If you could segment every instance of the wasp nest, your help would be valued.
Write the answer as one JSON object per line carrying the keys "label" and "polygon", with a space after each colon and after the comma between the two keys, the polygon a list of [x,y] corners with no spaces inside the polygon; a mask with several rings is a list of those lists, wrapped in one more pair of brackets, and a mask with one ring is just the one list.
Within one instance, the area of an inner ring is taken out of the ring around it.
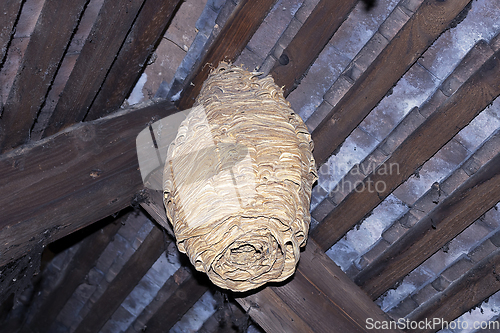
{"label": "wasp nest", "polygon": [[180,126],[175,140],[169,146],[164,172],[164,200],[168,217],[173,225],[179,250],[187,254],[196,269],[207,273],[212,282],[221,287],[235,291],[245,291],[256,288],[270,281],[283,281],[294,273],[300,254],[300,247],[305,245],[310,222],[309,206],[312,185],[317,177],[312,151],[313,145],[310,134],[300,117],[294,113],[279,87],[275,85],[271,77],[259,79],[256,73],[251,73],[230,64],[222,63],[208,76],[192,110]]}

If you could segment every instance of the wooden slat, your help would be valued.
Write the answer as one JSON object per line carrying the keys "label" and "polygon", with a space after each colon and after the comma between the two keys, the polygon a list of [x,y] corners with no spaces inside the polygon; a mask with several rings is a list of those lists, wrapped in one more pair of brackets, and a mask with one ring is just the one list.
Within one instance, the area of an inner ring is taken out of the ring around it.
{"label": "wooden slat", "polygon": [[2,9],[0,12],[0,66],[4,58],[7,53],[7,48],[12,37],[14,33],[14,26],[17,19],[19,15],[23,0],[3,0],[2,3]]}
{"label": "wooden slat", "polygon": [[31,37],[18,73],[5,105],[1,121],[1,150],[5,151],[25,143],[29,138],[31,128],[39,110],[42,105],[67,47],[81,15],[88,0],[66,1],[62,3],[56,0],[47,0],[44,4],[33,33]]}
{"label": "wooden slat", "polygon": [[150,0],[146,0],[134,23],[129,33],[123,46],[120,50],[102,86],[85,119],[85,121],[93,120],[108,114],[120,107],[133,88],[134,84],[139,78],[145,66],[147,60],[161,39],[174,11],[180,2],[180,0],[170,0],[164,1]]}
{"label": "wooden slat", "polygon": [[191,107],[200,91],[203,83],[206,79],[211,69],[215,67],[222,61],[234,61],[242,51],[274,5],[277,0],[241,0],[212,44],[198,66],[188,78],[177,105],[181,109],[187,109]]}
{"label": "wooden slat", "polygon": [[285,97],[298,86],[303,76],[318,56],[328,42],[358,2],[357,0],[347,0],[341,1],[321,0],[316,6],[285,50],[283,52],[281,56],[282,61],[276,63],[270,73],[277,85],[283,88]]}
{"label": "wooden slat", "polygon": [[[407,317],[409,321],[423,321],[427,320],[432,322],[434,318],[438,318],[444,321],[451,322],[466,312],[474,308],[487,298],[500,290],[500,250],[497,249],[474,266],[460,278],[448,286],[443,292],[438,294],[423,304]],[[416,332],[420,333],[431,332],[441,329],[441,326],[436,325],[434,329],[410,330],[408,332]],[[492,332],[497,332],[497,330],[492,330]]]}
{"label": "wooden slat", "polygon": [[[323,253],[313,240],[309,240],[305,250],[301,254],[301,258],[294,278],[281,287],[268,287],[260,290],[240,295],[235,295],[237,301],[257,323],[267,331],[274,332],[363,332],[368,318],[381,321],[389,319],[378,306],[374,304],[368,296],[346,276],[339,267]],[[155,211],[159,212],[153,216],[162,225],[166,218],[161,197],[150,197],[148,205],[159,206]],[[154,200],[160,198],[158,202]]]}
{"label": "wooden slat", "polygon": [[[312,232],[312,236],[324,251],[329,248],[362,219],[413,173],[419,167],[429,159],[446,143],[472,120],[475,116],[495,99],[500,93],[500,54],[498,51],[460,87],[458,91],[447,100],[404,141],[384,163],[384,166],[397,165],[399,169],[397,174],[388,175],[374,170],[365,178],[362,185],[367,189],[369,185],[372,190],[358,191],[352,191]],[[379,188],[384,192],[376,192],[374,184],[381,182]]]}
{"label": "wooden slat", "polygon": [[130,325],[126,331],[126,333],[130,333],[141,332],[146,326],[146,324],[153,315],[158,312],[159,308],[176,292],[181,284],[192,277],[191,273],[189,269],[185,267],[181,267],[171,276],[170,276],[160,289],[155,297],[144,309],[134,322]]}
{"label": "wooden slat", "polygon": [[79,285],[82,284],[90,269],[94,267],[101,254],[112,239],[121,226],[120,222],[124,217],[117,221],[109,223],[85,238],[80,245],[78,250],[69,263],[66,270],[66,274],[59,283],[57,287],[43,300],[39,307],[40,309],[33,318],[23,332],[48,332],[51,325],[61,310],[73,294]]}
{"label": "wooden slat", "polygon": [[82,320],[74,333],[82,333],[86,332],[91,333],[98,332],[104,325],[139,282],[164,251],[164,238],[163,231],[155,226],[137,250],[130,258],[111,282],[101,297],[94,303],[89,312]]}
{"label": "wooden slat", "polygon": [[374,299],[378,297],[386,290],[423,262],[500,201],[500,154],[498,154],[467,180],[450,195],[441,202],[425,217],[399,239],[380,257],[376,259],[355,278],[355,282],[363,288]]}
{"label": "wooden slat", "polygon": [[152,333],[161,332],[168,332],[182,317],[198,300],[208,289],[207,285],[201,282],[192,275],[177,287],[171,297],[169,297],[147,323],[143,331]]}
{"label": "wooden slat", "polygon": [[0,157],[0,192],[10,194],[0,196],[0,266],[20,257],[36,244],[47,244],[76,230],[99,220],[129,206],[134,195],[143,185],[138,166],[135,137],[151,122],[177,112],[176,108],[169,103],[159,103],[137,110],[131,109],[94,121],[76,125],[52,137],[22,147]]}
{"label": "wooden slat", "polygon": [[88,111],[114,60],[144,1],[140,0],[121,1],[113,0],[105,0],[94,25],[84,45],[71,74],[51,117],[48,125],[44,132],[44,136],[50,136],[62,129],[83,120]]}
{"label": "wooden slat", "polygon": [[312,137],[315,144],[314,156],[318,165],[322,165],[379,102],[438,36],[447,29],[450,23],[471,0],[455,0],[445,1],[425,0],[415,13],[350,89],[312,133]]}

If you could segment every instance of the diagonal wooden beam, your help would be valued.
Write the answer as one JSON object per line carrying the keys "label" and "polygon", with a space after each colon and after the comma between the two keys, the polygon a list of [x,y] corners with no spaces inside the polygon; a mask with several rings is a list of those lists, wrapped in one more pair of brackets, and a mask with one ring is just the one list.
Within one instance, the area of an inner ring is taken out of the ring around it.
{"label": "diagonal wooden beam", "polygon": [[471,0],[457,0],[445,1],[425,0],[415,13],[382,51],[367,69],[312,133],[312,137],[315,144],[314,156],[318,165],[323,164],[380,101],[402,76],[416,61],[438,36],[445,31],[453,20]]}
{"label": "diagonal wooden beam", "polygon": [[341,1],[321,0],[316,6],[285,50],[283,52],[279,60],[270,72],[271,75],[278,86],[283,87],[285,97],[297,87],[304,75],[328,42],[358,2],[358,0],[345,0]]}
{"label": "diagonal wooden beam", "polygon": [[134,21],[145,0],[133,0],[127,1],[105,0],[94,25],[84,45],[58,102],[51,116],[47,127],[44,132],[45,137],[55,134],[60,130],[83,120],[102,84]]}
{"label": "diagonal wooden beam", "polygon": [[200,91],[203,83],[206,79],[211,69],[215,68],[222,61],[234,61],[242,51],[274,5],[277,0],[241,0],[214,41],[209,48],[197,67],[192,72],[188,77],[180,98],[177,105],[180,109],[187,109],[191,107]]}
{"label": "diagonal wooden beam", "polygon": [[137,109],[132,108],[95,121],[78,124],[53,136],[19,148],[9,153],[0,156],[0,193],[9,193],[0,197],[0,266],[20,257],[37,244],[45,245],[51,242],[114,213],[130,205],[135,194],[143,188],[143,184],[138,167],[136,147],[136,137],[150,123],[177,112],[176,108],[169,103],[164,102]]}
{"label": "diagonal wooden beam", "polygon": [[9,150],[23,144],[29,139],[31,127],[44,101],[60,63],[88,0],[80,0],[62,3],[56,0],[47,0],[44,4],[35,28],[28,45],[21,65],[8,98],[4,106],[4,110],[1,121],[0,137],[1,151]]}
{"label": "diagonal wooden beam", "polygon": [[7,52],[7,48],[11,39],[12,39],[14,32],[14,26],[18,17],[19,16],[23,1],[21,0],[5,0],[2,4],[2,10],[0,13],[0,67],[2,64],[2,62]]}
{"label": "diagonal wooden beam", "polygon": [[500,154],[498,154],[461,185],[448,197],[441,202],[425,217],[394,243],[383,255],[376,259],[361,273],[355,278],[355,282],[359,285],[374,299],[378,298],[382,293],[418,266],[500,201]]}
{"label": "diagonal wooden beam", "polygon": [[[442,326],[444,321],[449,322],[453,321],[461,315],[477,306],[484,300],[500,290],[500,249],[497,249],[475,265],[457,280],[450,284],[443,292],[436,295],[407,316],[407,320],[418,322],[427,320],[433,322],[434,318],[441,320],[440,325],[435,325],[432,329],[408,330],[408,332],[417,333],[430,333],[446,327]],[[497,332],[500,328],[500,322],[488,323],[493,332]]]}
{"label": "diagonal wooden beam", "polygon": [[29,332],[38,333],[47,332],[59,313],[78,287],[84,280],[91,268],[94,267],[101,254],[117,232],[121,225],[120,221],[123,217],[119,220],[108,224],[86,237],[82,242],[78,250],[73,257],[67,267],[67,273],[59,283],[58,287],[49,294],[38,308],[43,309],[38,311],[23,332]]}
{"label": "diagonal wooden beam", "polygon": [[[448,99],[408,137],[403,142],[383,164],[369,174],[359,186],[364,186],[365,191],[352,191],[345,198],[312,232],[313,237],[324,251],[329,248],[361,220],[403,182],[419,167],[435,154],[446,143],[464,127],[481,111],[493,101],[500,93],[500,52],[496,52],[492,57],[461,86],[457,92]],[[376,171],[385,166],[395,165],[399,166],[397,174],[388,175]],[[373,185],[379,183],[383,185],[379,192]],[[362,207],[358,203],[363,203]]]}
{"label": "diagonal wooden beam", "polygon": [[162,230],[155,226],[137,250],[125,264],[117,275],[111,282],[104,293],[93,305],[88,314],[84,317],[75,331],[75,333],[95,332],[99,332],[100,330],[139,282],[164,251],[164,235]]}
{"label": "diagonal wooden beam", "polygon": [[84,121],[94,120],[118,109],[131,91],[135,83],[139,78],[146,64],[147,60],[154,50],[161,39],[172,17],[174,12],[181,0],[169,0],[165,1],[149,0],[145,0],[144,4],[139,13],[127,37],[102,85]]}

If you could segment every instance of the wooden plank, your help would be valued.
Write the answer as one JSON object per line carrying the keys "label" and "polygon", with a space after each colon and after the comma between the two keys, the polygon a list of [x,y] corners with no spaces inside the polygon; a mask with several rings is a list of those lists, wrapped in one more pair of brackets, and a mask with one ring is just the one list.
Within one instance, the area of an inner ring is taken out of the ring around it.
{"label": "wooden plank", "polygon": [[100,331],[100,330],[151,267],[165,250],[164,245],[164,235],[162,230],[155,226],[137,250],[130,258],[111,282],[101,297],[94,303],[89,312],[82,320],[74,333],[82,333],[86,332],[91,333]]}
{"label": "wooden plank", "polygon": [[[495,99],[500,93],[500,52],[497,52],[459,88],[457,92],[448,99],[407,138],[381,166],[369,174],[359,186],[364,186],[365,190],[353,191],[337,206],[328,215],[310,234],[325,252],[328,249],[361,220],[414,172],[419,167],[429,159],[446,143],[472,120],[475,116]],[[398,173],[389,175],[378,171],[382,168],[392,165],[398,165]],[[378,191],[375,187],[376,183],[381,184]]]}
{"label": "wooden plank", "polygon": [[38,311],[28,325],[25,332],[47,332],[61,310],[73,294],[77,288],[84,280],[91,268],[94,267],[101,254],[112,239],[121,226],[121,223],[128,214],[116,221],[112,222],[97,230],[83,240],[78,250],[72,258],[66,270],[67,274],[62,279],[56,288],[44,299],[39,308],[44,310]]}
{"label": "wooden plank", "polygon": [[141,313],[131,325],[127,328],[126,333],[131,333],[140,332],[144,330],[147,323],[154,314],[158,312],[159,308],[176,292],[181,284],[192,277],[191,273],[189,269],[185,267],[181,267],[171,276],[170,276],[160,289],[155,297],[144,309]]}
{"label": "wooden plank", "polygon": [[2,11],[0,11],[0,70],[4,58],[7,53],[7,49],[11,39],[14,33],[14,26],[20,13],[22,5],[23,0],[4,0],[2,4]]}
{"label": "wooden plank", "polygon": [[[407,316],[408,321],[423,321],[427,320],[432,322],[435,317],[441,319],[441,324],[445,321],[450,322],[477,306],[487,298],[500,290],[500,250],[498,249],[479,262],[460,278],[452,283],[441,294],[440,292]],[[441,329],[441,325],[435,325],[434,329],[412,330],[408,330],[408,332],[434,332],[439,329]],[[498,330],[491,331],[497,332]]]}
{"label": "wooden plank", "polygon": [[241,0],[227,21],[201,61],[199,65],[191,74],[188,78],[177,105],[181,110],[191,108],[196,98],[200,91],[203,83],[206,79],[211,69],[215,68],[222,61],[234,61],[240,54],[258,28],[274,5],[277,0]]}
{"label": "wooden plank", "polygon": [[271,75],[278,86],[283,87],[285,97],[297,87],[304,75],[328,42],[358,2],[357,0],[347,0],[341,1],[321,0],[316,6],[285,50],[284,50],[279,60],[270,72]]}
{"label": "wooden plank", "polygon": [[425,0],[415,13],[382,51],[367,69],[312,133],[312,137],[315,144],[314,155],[317,165],[323,164],[348,136],[380,101],[402,76],[416,61],[441,33],[445,31],[453,20],[471,0],[459,0],[443,1]]}
{"label": "wooden plank", "polygon": [[374,299],[378,297],[385,291],[423,262],[500,201],[500,154],[498,154],[488,162],[472,176],[441,202],[425,217],[394,243],[380,257],[376,259],[355,278],[355,282],[359,285]]}
{"label": "wooden plank", "polygon": [[208,286],[203,282],[201,283],[195,276],[191,275],[177,287],[171,297],[169,297],[147,323],[143,331],[146,332],[168,332],[182,317],[198,300],[208,289]]}
{"label": "wooden plank", "polygon": [[0,192],[9,194],[0,197],[0,266],[20,257],[37,244],[45,245],[76,230],[99,220],[129,206],[134,196],[143,186],[138,166],[136,147],[136,136],[151,122],[177,112],[176,108],[169,103],[164,102],[139,109],[129,109],[101,119],[76,125],[52,137],[26,145],[0,157]]}
{"label": "wooden plank", "polygon": [[146,0],[135,21],[128,35],[124,44],[120,50],[97,96],[85,118],[85,121],[94,120],[118,109],[122,104],[125,99],[130,93],[141,74],[149,57],[153,52],[161,39],[180,0],[170,0],[166,1]]}
{"label": "wooden plank", "polygon": [[47,127],[44,132],[44,137],[52,135],[60,130],[83,120],[98,92],[100,87],[124,41],[142,5],[145,0],[133,0],[127,1],[105,0],[94,25],[85,43],[59,100],[55,107]]}
{"label": "wooden plank", "polygon": [[88,0],[67,1],[62,3],[56,0],[47,0],[45,2],[28,45],[21,65],[8,98],[4,106],[0,130],[2,151],[9,150],[18,146],[29,140],[30,131],[34,121],[44,101],[70,40]]}

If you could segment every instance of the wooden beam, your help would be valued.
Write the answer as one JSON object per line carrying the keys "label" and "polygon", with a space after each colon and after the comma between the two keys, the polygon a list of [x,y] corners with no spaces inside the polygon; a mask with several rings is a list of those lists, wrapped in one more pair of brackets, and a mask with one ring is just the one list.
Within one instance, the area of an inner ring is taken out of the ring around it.
{"label": "wooden beam", "polygon": [[357,0],[347,0],[341,1],[321,0],[316,6],[285,50],[284,50],[279,60],[270,72],[271,75],[278,86],[283,87],[285,97],[297,87],[304,75],[328,42],[358,2]]}
{"label": "wooden beam", "polygon": [[471,0],[455,0],[445,1],[425,0],[415,13],[382,51],[367,69],[312,133],[312,137],[315,144],[314,155],[317,165],[323,164],[380,101],[402,76],[416,61],[441,33],[448,29],[450,24],[460,12]]}
{"label": "wooden beam", "polygon": [[[411,321],[423,321],[427,320],[432,322],[434,318],[438,318],[442,321],[451,322],[461,315],[477,306],[487,298],[500,290],[500,249],[497,249],[479,262],[457,280],[453,282],[441,293],[439,293],[408,315],[407,319]],[[436,325],[434,330],[430,329],[418,330],[408,330],[408,332],[434,332],[442,327]],[[491,332],[498,332],[498,326]]]}
{"label": "wooden beam", "polygon": [[89,332],[87,333],[99,332],[100,330],[139,282],[164,251],[164,235],[162,230],[155,226],[137,250],[130,258],[111,282],[105,291],[98,300],[94,303],[89,312],[82,320],[74,333],[80,333]]}
{"label": "wooden beam", "polygon": [[0,197],[0,266],[20,257],[37,244],[45,245],[51,242],[114,213],[130,205],[133,197],[143,186],[138,166],[136,147],[136,137],[149,123],[177,112],[177,108],[165,102],[148,106],[141,109],[129,109],[95,121],[78,124],[51,137],[29,144],[4,155],[0,156],[0,192],[9,194]]}
{"label": "wooden beam", "polygon": [[12,38],[15,31],[14,26],[19,16],[23,1],[21,0],[4,0],[2,4],[2,11],[0,11],[0,70],[3,63],[4,58],[7,53],[7,48]]}
{"label": "wooden beam", "polygon": [[[311,238],[302,254],[297,270],[293,278],[278,287],[269,287],[243,294],[234,294],[235,298],[256,322],[267,331],[276,332],[365,332],[367,318],[386,322],[390,318],[357,286],[342,271],[315,243]],[[156,197],[149,197],[149,205],[158,206],[154,217],[161,226],[166,220],[166,216],[162,201],[154,201]]]}
{"label": "wooden beam", "polygon": [[51,136],[60,130],[83,120],[98,92],[100,87],[124,41],[142,5],[145,0],[133,0],[127,1],[105,0],[94,25],[84,45],[58,102],[51,116],[47,127],[44,132],[44,136]]}
{"label": "wooden beam", "polygon": [[174,12],[181,0],[171,0],[165,1],[149,0],[145,0],[144,4],[137,17],[127,37],[101,87],[98,94],[85,118],[85,121],[94,120],[118,109],[132,90],[134,85],[141,75],[147,60],[156,48],[160,41],[169,23]]}
{"label": "wooden beam", "polygon": [[[497,52],[459,88],[457,92],[448,99],[411,134],[407,138],[382,165],[368,175],[360,185],[367,189],[371,186],[371,190],[359,191],[353,191],[347,195],[343,201],[331,211],[328,215],[312,232],[312,236],[324,251],[328,249],[361,220],[414,172],[419,167],[435,154],[438,150],[471,121],[474,117],[494,100],[500,93],[500,52]],[[392,165],[398,165],[398,173],[389,175],[377,171],[382,167],[386,167]],[[383,185],[383,191],[379,192],[373,186],[379,182]]]}
{"label": "wooden beam", "polygon": [[97,230],[82,241],[79,248],[70,261],[66,270],[66,274],[59,283],[57,288],[50,293],[43,301],[34,317],[28,324],[24,332],[31,332],[36,333],[48,332],[52,324],[59,313],[78,287],[84,280],[90,269],[94,267],[101,254],[114,236],[121,226],[121,220],[125,219],[123,217],[116,221],[112,222]]}
{"label": "wooden beam", "polygon": [[500,201],[500,154],[499,153],[469,178],[450,195],[441,202],[425,217],[393,244],[380,257],[376,259],[355,278],[355,282],[359,285],[374,299],[378,298],[382,293],[418,266]]}
{"label": "wooden beam", "polygon": [[29,141],[31,127],[43,103],[68,45],[88,0],[67,1],[62,3],[56,0],[46,0],[44,4],[33,33],[31,37],[23,59],[8,98],[4,106],[4,111],[2,117],[0,133],[1,151],[9,150]]}
{"label": "wooden beam", "polygon": [[176,287],[171,295],[156,312],[147,323],[143,331],[146,332],[168,332],[182,317],[198,300],[208,289],[208,286],[204,283],[200,283],[200,281],[192,275],[177,286]]}
{"label": "wooden beam", "polygon": [[274,5],[277,0],[241,0],[227,21],[201,61],[198,67],[194,69],[188,78],[177,105],[181,110],[191,108],[196,98],[200,91],[203,83],[206,79],[211,69],[215,68],[222,61],[234,61],[242,51]]}

